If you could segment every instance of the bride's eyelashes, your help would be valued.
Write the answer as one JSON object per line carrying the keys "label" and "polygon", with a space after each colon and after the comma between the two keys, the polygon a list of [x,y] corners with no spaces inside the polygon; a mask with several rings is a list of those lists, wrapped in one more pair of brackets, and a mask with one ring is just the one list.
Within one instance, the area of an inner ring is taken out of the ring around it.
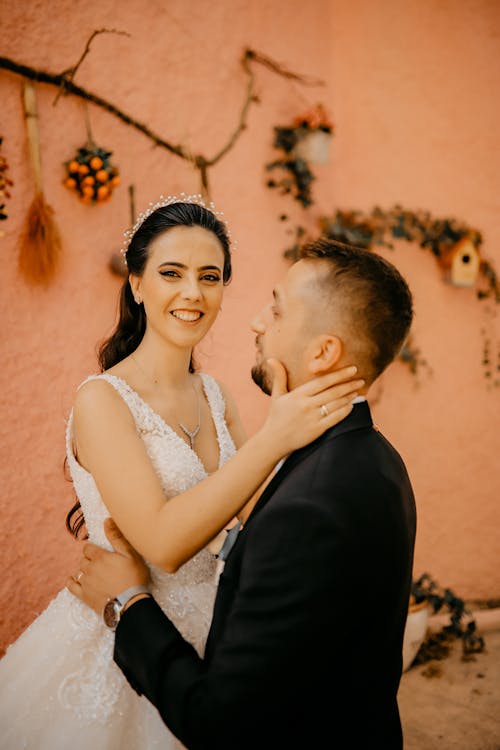
{"label": "bride's eyelashes", "polygon": [[[199,281],[203,281],[207,283],[214,284],[221,282],[221,276],[217,274],[210,272],[212,273],[205,273],[199,277]],[[178,271],[169,269],[159,271],[159,273],[163,278],[176,279],[182,279],[182,275]]]}
{"label": "bride's eyelashes", "polygon": [[217,283],[221,281],[221,277],[219,275],[215,274],[207,274],[202,277],[202,280],[206,281],[210,283]]}

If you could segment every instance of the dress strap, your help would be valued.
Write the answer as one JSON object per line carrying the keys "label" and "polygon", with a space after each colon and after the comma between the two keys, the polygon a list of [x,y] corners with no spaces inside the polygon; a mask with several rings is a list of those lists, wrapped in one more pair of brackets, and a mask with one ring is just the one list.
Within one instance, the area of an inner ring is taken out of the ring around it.
{"label": "dress strap", "polygon": [[226,404],[221,390],[215,379],[210,375],[203,373],[199,373],[208,402],[214,419],[217,423],[225,418]]}
{"label": "dress strap", "polygon": [[220,452],[219,467],[221,466],[235,454],[235,446],[226,422],[226,403],[222,392],[216,380],[212,377],[204,373],[200,373],[203,385],[204,391],[210,407],[213,421],[215,425]]}

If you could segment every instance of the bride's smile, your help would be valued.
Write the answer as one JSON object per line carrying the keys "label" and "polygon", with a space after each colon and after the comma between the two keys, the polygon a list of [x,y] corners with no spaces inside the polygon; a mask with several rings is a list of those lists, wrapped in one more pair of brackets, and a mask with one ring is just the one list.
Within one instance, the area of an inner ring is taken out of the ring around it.
{"label": "bride's smile", "polygon": [[170,312],[173,316],[182,321],[189,323],[195,323],[200,320],[204,313],[198,310],[174,310]]}

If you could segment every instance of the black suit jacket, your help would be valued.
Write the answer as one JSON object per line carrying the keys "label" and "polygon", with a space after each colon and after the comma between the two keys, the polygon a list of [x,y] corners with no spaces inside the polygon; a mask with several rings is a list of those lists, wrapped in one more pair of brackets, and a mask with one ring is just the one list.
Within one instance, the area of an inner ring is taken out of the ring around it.
{"label": "black suit jacket", "polygon": [[312,750],[318,748],[402,748],[402,738],[396,696],[400,679],[402,642],[410,592],[415,532],[415,507],[411,485],[401,457],[373,426],[367,403],[360,403],[345,420],[310,445],[292,454],[264,491],[230,553],[221,577],[205,657],[201,660],[152,599],[144,599],[127,610],[116,629],[115,659],[137,692],[143,693],[158,709],[173,733],[191,750]]}

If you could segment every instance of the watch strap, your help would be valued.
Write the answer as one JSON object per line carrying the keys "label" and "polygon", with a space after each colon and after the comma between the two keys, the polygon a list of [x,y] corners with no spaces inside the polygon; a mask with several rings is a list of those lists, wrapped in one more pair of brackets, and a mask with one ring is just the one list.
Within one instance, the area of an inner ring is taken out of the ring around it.
{"label": "watch strap", "polygon": [[130,599],[135,596],[139,594],[147,594],[151,595],[151,593],[147,586],[143,585],[139,585],[130,587],[114,597],[119,603],[123,609]]}

